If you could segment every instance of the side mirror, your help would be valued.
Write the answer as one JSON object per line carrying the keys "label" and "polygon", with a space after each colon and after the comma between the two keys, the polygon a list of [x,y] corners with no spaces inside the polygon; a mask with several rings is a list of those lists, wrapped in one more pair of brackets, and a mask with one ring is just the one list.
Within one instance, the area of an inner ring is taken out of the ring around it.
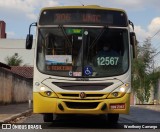
{"label": "side mirror", "polygon": [[26,49],[32,49],[33,37],[33,35],[32,34],[28,34],[26,38]]}
{"label": "side mirror", "polygon": [[131,32],[130,35],[130,44],[132,45],[133,53],[133,58],[136,58],[137,56],[137,47],[136,34],[133,32]]}
{"label": "side mirror", "polygon": [[33,26],[37,26],[37,23],[35,22],[31,24],[30,23],[29,29],[29,33],[26,38],[26,49],[32,49],[33,37],[32,33],[31,35],[30,33],[32,25]]}

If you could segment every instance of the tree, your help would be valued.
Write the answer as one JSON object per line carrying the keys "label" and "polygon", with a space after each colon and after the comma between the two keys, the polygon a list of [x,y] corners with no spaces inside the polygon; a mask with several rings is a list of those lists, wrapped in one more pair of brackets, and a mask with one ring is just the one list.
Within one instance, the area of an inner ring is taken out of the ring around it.
{"label": "tree", "polygon": [[141,47],[138,43],[137,51],[138,51],[137,59],[133,60],[132,67],[132,83],[133,89],[136,94],[138,99],[143,103],[144,103],[144,101],[148,102],[150,95],[150,90],[152,84],[154,86],[156,84],[155,80],[158,80],[159,76],[156,74],[158,76],[154,76],[153,74],[153,70],[154,71],[152,66],[153,64],[153,57],[152,59],[155,50],[151,47],[151,42],[149,38],[147,38],[144,42],[144,43]]}
{"label": "tree", "polygon": [[23,62],[22,58],[20,57],[16,54],[12,55],[14,56],[8,57],[8,55],[5,59],[7,65],[12,66],[20,66]]}
{"label": "tree", "polygon": [[158,85],[158,81],[160,77],[160,71],[156,71],[154,69],[152,73],[151,73],[149,77],[150,77],[150,80],[152,85],[154,89],[154,97],[158,91],[157,92],[158,88],[157,90]]}

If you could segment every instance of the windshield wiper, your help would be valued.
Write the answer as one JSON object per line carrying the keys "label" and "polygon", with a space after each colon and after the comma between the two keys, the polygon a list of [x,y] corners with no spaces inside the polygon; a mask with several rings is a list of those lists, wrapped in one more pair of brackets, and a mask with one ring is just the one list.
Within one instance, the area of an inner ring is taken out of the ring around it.
{"label": "windshield wiper", "polygon": [[108,26],[104,26],[100,33],[99,33],[95,39],[90,46],[89,49],[91,49],[101,37],[108,28]]}
{"label": "windshield wiper", "polygon": [[67,41],[70,47],[72,47],[72,44],[69,39],[64,29],[63,25],[59,25],[60,29],[61,29],[63,34]]}
{"label": "windshield wiper", "polygon": [[88,50],[87,57],[87,61],[90,53],[90,49],[94,47],[94,46],[104,33],[108,28],[108,26],[104,26],[100,33],[97,35],[95,39],[89,47]]}

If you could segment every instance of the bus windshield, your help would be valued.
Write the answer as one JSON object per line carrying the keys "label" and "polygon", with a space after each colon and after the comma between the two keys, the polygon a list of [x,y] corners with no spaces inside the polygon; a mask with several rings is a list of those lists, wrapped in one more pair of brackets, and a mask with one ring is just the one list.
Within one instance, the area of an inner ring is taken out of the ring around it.
{"label": "bus windshield", "polygon": [[38,29],[37,62],[37,66],[39,71],[45,74],[56,76],[67,77],[105,77],[121,75],[127,71],[129,67],[129,47],[128,32],[126,29],[114,28],[95,27],[93,26],[89,27],[67,26],[63,27],[59,26],[57,27],[42,27]]}

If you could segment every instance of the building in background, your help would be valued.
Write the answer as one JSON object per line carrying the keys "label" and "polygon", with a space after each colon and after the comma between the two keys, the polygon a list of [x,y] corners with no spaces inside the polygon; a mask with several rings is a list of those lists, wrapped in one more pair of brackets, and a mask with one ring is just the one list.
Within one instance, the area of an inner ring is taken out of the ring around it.
{"label": "building in background", "polygon": [[6,31],[6,23],[2,20],[0,20],[0,61],[1,63],[5,63],[6,65],[6,58],[15,55],[19,57],[23,60],[23,64],[21,65],[29,66],[33,66],[34,52],[35,41],[33,41],[33,46],[31,50],[26,50],[25,46],[26,40],[24,39],[7,39],[6,36],[7,38]]}
{"label": "building in background", "polygon": [[35,40],[33,40],[33,45],[31,50],[27,50],[25,47],[26,40],[24,39],[0,39],[0,62],[5,63],[6,65],[6,60],[4,60],[8,57],[10,57],[14,55],[18,55],[23,61],[22,67],[23,66],[33,66],[34,56],[34,52]]}
{"label": "building in background", "polygon": [[6,38],[7,36],[5,29],[6,29],[6,23],[4,21],[0,21],[0,38]]}

